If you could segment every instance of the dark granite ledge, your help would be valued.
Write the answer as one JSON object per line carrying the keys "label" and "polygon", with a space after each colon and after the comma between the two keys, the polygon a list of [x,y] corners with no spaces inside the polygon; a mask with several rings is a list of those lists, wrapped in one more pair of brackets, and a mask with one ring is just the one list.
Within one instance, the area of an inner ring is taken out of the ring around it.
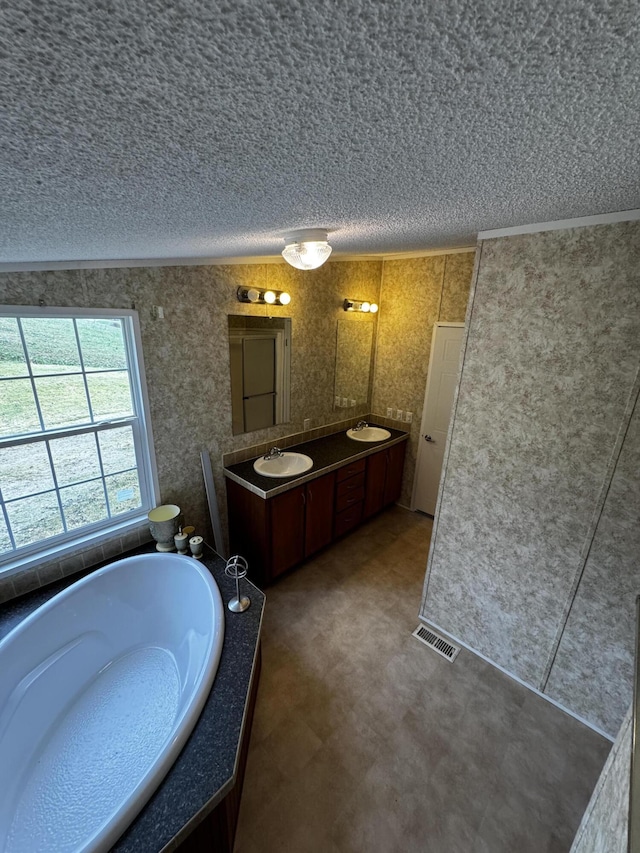
{"label": "dark granite ledge", "polygon": [[[176,849],[201,820],[223,799],[235,782],[239,749],[245,720],[246,705],[255,665],[265,597],[263,593],[246,579],[240,583],[249,587],[250,608],[242,614],[231,613],[225,605],[235,594],[235,583],[224,574],[225,561],[209,548],[203,562],[211,572],[219,587],[225,608],[225,636],[220,662],[213,686],[200,717],[190,737],[167,775],[141,812],[112,848],[113,853],[168,853]],[[0,606],[0,639],[37,607],[81,577],[101,567],[96,566],[89,570],[34,591]],[[152,543],[124,554],[120,558],[155,551]]]}
{"label": "dark granite ledge", "polygon": [[[344,431],[286,448],[286,452],[297,452],[306,454],[314,461],[313,467],[302,475],[284,478],[268,478],[256,473],[253,467],[254,459],[235,464],[224,469],[225,476],[262,498],[271,498],[299,485],[303,484],[343,466],[346,462],[355,461],[364,458],[384,448],[408,440],[409,433],[389,427],[385,427],[391,434],[390,438],[377,442],[358,442],[348,437]],[[371,421],[370,426],[378,425]]]}

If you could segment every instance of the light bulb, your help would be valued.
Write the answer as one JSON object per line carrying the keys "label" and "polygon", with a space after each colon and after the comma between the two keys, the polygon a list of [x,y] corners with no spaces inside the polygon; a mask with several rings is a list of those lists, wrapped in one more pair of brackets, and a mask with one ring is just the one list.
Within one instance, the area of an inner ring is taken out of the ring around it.
{"label": "light bulb", "polygon": [[371,303],[370,308],[370,312],[373,313],[377,313],[378,309],[378,305],[375,303]]}
{"label": "light bulb", "polygon": [[282,292],[279,296],[279,301],[281,305],[287,305],[291,302],[291,298],[290,294],[286,292]]}
{"label": "light bulb", "polygon": [[254,288],[251,288],[246,291],[246,295],[248,300],[253,303],[260,301],[260,291]]}
{"label": "light bulb", "polygon": [[366,313],[370,311],[370,303],[365,301],[366,302],[362,302],[361,307],[361,311]]}
{"label": "light bulb", "polygon": [[270,290],[265,291],[263,296],[265,303],[271,304],[275,303],[276,299],[276,294]]}

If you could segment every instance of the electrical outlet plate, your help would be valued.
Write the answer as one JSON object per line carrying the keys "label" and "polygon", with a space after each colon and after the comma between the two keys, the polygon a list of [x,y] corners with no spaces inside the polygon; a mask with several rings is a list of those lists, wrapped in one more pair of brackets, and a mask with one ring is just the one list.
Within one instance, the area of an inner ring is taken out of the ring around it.
{"label": "electrical outlet plate", "polygon": [[348,407],[348,398],[344,397],[342,399],[342,407]]}
{"label": "electrical outlet plate", "polygon": [[309,418],[305,418],[303,422],[303,430],[309,430],[311,427],[311,419]]}
{"label": "electrical outlet plate", "polygon": [[336,407],[340,407],[341,405],[341,397],[336,395],[335,397],[334,404]]}
{"label": "electrical outlet plate", "polygon": [[386,412],[386,417],[389,418],[393,418],[393,408],[391,407],[387,407]]}
{"label": "electrical outlet plate", "polygon": [[355,407],[356,405],[356,401],[355,399],[351,399],[350,401],[350,405],[351,407]]}
{"label": "electrical outlet plate", "polygon": [[405,415],[405,422],[408,424],[412,423],[413,416],[412,412],[406,410]]}
{"label": "electrical outlet plate", "polygon": [[403,419],[403,410],[399,409],[397,409],[396,415],[396,419],[400,421],[404,420]]}

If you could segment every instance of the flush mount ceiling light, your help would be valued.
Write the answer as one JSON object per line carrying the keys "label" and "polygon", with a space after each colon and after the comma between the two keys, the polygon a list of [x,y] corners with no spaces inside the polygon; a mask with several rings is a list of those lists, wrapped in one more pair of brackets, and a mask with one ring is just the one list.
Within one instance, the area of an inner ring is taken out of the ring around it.
{"label": "flush mount ceiling light", "polygon": [[375,314],[378,310],[378,305],[375,303],[370,303],[367,301],[362,301],[345,298],[343,304],[343,309],[346,311],[354,311]]}
{"label": "flush mount ceiling light", "polygon": [[289,264],[298,269],[303,270],[315,269],[323,265],[330,256],[332,249],[327,240],[327,231],[320,229],[307,229],[288,233],[285,237],[285,247],[282,252],[282,256]]}
{"label": "flush mount ceiling light", "polygon": [[237,290],[237,300],[244,303],[287,305],[291,302],[291,297],[289,293],[275,290],[264,290],[253,288],[247,288],[240,286]]}

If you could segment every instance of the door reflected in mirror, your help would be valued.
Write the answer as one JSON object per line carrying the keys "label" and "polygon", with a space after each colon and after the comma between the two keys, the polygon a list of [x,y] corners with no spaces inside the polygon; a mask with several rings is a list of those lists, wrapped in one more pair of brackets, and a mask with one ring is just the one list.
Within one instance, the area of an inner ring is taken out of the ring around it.
{"label": "door reflected in mirror", "polygon": [[340,398],[340,407],[351,407],[367,404],[369,399],[371,372],[373,357],[373,338],[374,320],[349,317],[337,321],[337,342],[334,398]]}
{"label": "door reflected in mirror", "polygon": [[249,432],[287,422],[290,418],[290,382],[291,320],[287,318],[268,318],[245,315],[228,315],[232,410],[232,431],[234,435]]}

